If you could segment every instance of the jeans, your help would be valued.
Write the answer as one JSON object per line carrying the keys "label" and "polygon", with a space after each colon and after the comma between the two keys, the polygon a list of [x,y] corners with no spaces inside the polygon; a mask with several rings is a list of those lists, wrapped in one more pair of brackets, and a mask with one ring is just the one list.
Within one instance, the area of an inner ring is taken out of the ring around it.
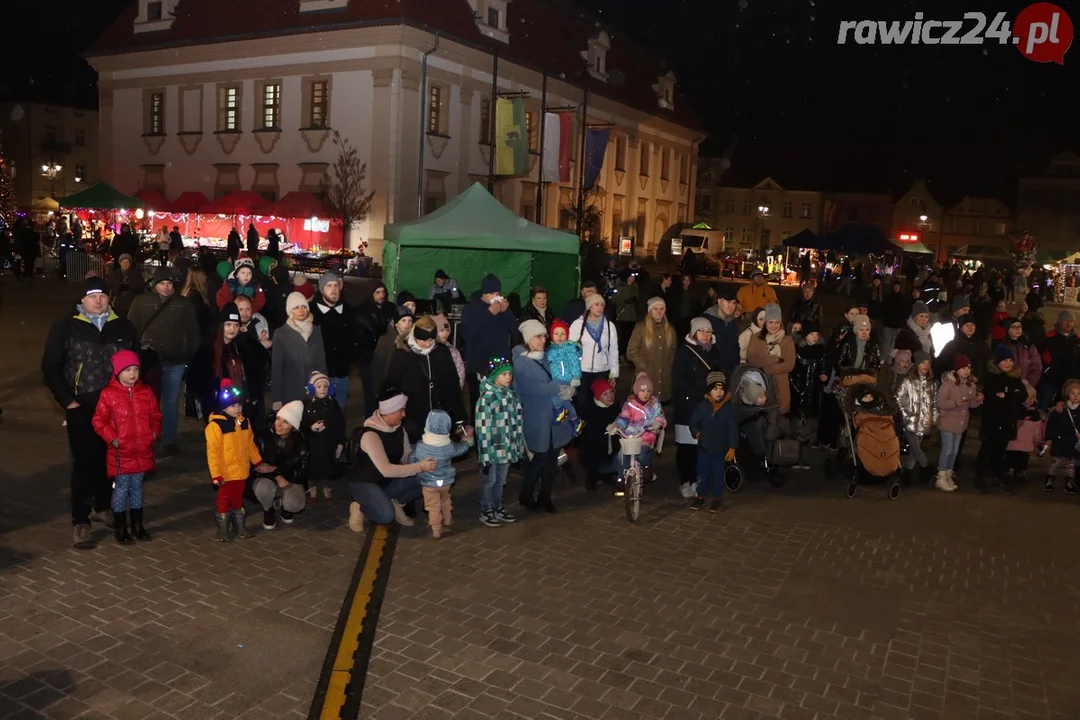
{"label": "jeans", "polygon": [[275,480],[265,477],[257,477],[252,483],[252,491],[264,511],[268,511],[273,507],[277,498],[281,498],[281,506],[284,511],[296,514],[304,509],[306,501],[303,485],[295,483],[289,483],[283,488],[279,486]]}
{"label": "jeans", "polygon": [[962,433],[955,433],[942,430],[940,433],[941,447],[938,464],[938,470],[953,470],[957,456],[959,451]]}
{"label": "jeans", "polygon": [[95,408],[88,405],[81,405],[76,408],[66,411],[67,431],[72,466],[70,482],[71,508],[72,523],[76,525],[89,523],[91,510],[101,512],[111,507],[112,489],[106,470],[107,446],[91,426]]}
{"label": "jeans", "polygon": [[347,402],[350,385],[350,378],[347,376],[331,378],[331,385],[334,390],[334,396],[337,403],[341,409],[343,414],[346,412]]}
{"label": "jeans", "polygon": [[162,391],[161,396],[162,426],[162,443],[167,446],[176,443],[177,437],[179,410],[179,403],[186,364],[163,366],[161,372]]}
{"label": "jeans", "polygon": [[698,448],[698,457],[697,468],[698,480],[696,492],[699,497],[705,497],[708,493],[715,499],[721,498],[725,489],[724,479],[726,467],[725,452],[711,453]]}
{"label": "jeans", "polygon": [[[653,455],[653,448],[646,446],[642,446],[641,452],[636,455],[637,460],[641,468],[645,468],[650,466]],[[627,470],[630,466],[630,462],[631,456],[627,455],[623,455],[623,468]]]}
{"label": "jeans", "polygon": [[111,505],[114,513],[121,513],[131,509],[141,509],[143,505],[143,473],[129,474],[119,475],[114,478]]}
{"label": "jeans", "polygon": [[482,477],[479,492],[479,498],[481,509],[485,511],[503,507],[503,491],[509,470],[509,463],[485,465],[482,469]]}
{"label": "jeans", "polygon": [[372,523],[382,525],[390,524],[394,519],[394,510],[391,500],[395,500],[402,505],[412,502],[421,496],[422,488],[419,477],[414,477],[392,479],[384,489],[374,482],[350,482],[349,488],[352,499],[360,505],[363,515]]}
{"label": "jeans", "polygon": [[880,351],[884,362],[891,362],[891,352],[894,346],[896,338],[901,328],[895,328],[884,326],[881,329]]}
{"label": "jeans", "polygon": [[552,448],[547,451],[535,453],[531,459],[526,462],[524,478],[521,494],[522,498],[530,501],[534,500],[534,495],[539,485],[539,495],[544,496],[550,496],[553,488],[558,466],[557,462],[560,448]]}

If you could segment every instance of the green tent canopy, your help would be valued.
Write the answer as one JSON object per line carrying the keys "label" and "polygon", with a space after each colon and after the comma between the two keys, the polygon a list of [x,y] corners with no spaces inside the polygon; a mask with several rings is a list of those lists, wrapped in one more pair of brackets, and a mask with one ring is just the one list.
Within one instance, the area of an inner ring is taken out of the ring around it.
{"label": "green tent canopy", "polygon": [[102,180],[84,190],[62,198],[58,201],[61,207],[72,209],[81,208],[99,210],[135,209],[144,207],[143,200],[124,194]]}
{"label": "green tent canopy", "polygon": [[466,298],[479,288],[481,279],[490,272],[501,279],[503,296],[517,292],[525,304],[530,286],[542,284],[548,291],[550,308],[560,308],[579,293],[579,241],[576,235],[544,227],[518,216],[489,194],[478,182],[443,207],[417,220],[392,224],[385,226],[383,255],[384,279],[392,296],[406,290],[422,298],[427,296],[436,270],[441,269],[454,278]]}

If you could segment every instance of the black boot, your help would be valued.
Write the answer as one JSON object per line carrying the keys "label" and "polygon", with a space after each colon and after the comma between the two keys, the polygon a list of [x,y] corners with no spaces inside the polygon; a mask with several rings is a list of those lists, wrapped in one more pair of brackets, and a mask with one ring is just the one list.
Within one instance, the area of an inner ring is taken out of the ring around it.
{"label": "black boot", "polygon": [[132,533],[137,540],[146,542],[151,540],[151,536],[146,530],[143,525],[143,508],[134,508],[129,511]]}
{"label": "black boot", "polygon": [[530,511],[535,512],[540,508],[536,501],[532,499],[531,493],[527,494],[523,491],[519,496],[519,504],[526,509]]}
{"label": "black boot", "polygon": [[235,538],[240,540],[252,537],[247,531],[246,526],[246,511],[242,508],[238,510],[234,510],[229,513],[229,519],[235,530]]}
{"label": "black boot", "polygon": [[118,544],[125,545],[132,545],[135,541],[128,532],[127,519],[127,512],[118,512],[113,514],[113,522],[114,536]]}
{"label": "black boot", "polygon": [[595,472],[590,471],[588,474],[585,485],[585,489],[589,492],[596,492],[599,481],[598,476]]}
{"label": "black boot", "polygon": [[542,509],[551,514],[557,513],[557,509],[552,502],[550,493],[541,492],[539,495],[537,505],[537,509]]}
{"label": "black boot", "polygon": [[228,513],[217,513],[215,517],[216,518],[217,536],[216,538],[218,542],[230,542],[233,538],[230,532],[230,518]]}

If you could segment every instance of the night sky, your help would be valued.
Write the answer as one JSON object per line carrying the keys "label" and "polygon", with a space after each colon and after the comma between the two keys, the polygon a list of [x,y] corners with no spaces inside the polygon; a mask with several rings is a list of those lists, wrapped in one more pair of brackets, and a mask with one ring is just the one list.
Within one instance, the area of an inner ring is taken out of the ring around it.
{"label": "night sky", "polygon": [[[713,140],[705,149],[719,154],[737,137],[731,172],[733,181],[752,183],[769,174],[788,188],[902,192],[914,177],[928,178],[945,203],[965,194],[995,194],[1013,204],[1016,174],[1039,167],[1049,156],[1066,148],[1080,152],[1080,114],[1077,109],[1079,49],[1075,42],[1062,65],[1032,63],[1011,46],[837,46],[840,20],[904,20],[921,11],[936,19],[959,19],[965,11],[978,9],[990,16],[1006,10],[1011,20],[1028,2],[939,2],[819,0],[577,0],[610,26],[614,42],[625,32],[667,58]],[[25,96],[30,86],[42,96],[95,98],[94,74],[78,54],[129,0],[54,0],[50,2],[2,3],[0,27],[26,29],[9,36],[0,48],[0,97]],[[1080,2],[1057,2],[1080,24]]]}

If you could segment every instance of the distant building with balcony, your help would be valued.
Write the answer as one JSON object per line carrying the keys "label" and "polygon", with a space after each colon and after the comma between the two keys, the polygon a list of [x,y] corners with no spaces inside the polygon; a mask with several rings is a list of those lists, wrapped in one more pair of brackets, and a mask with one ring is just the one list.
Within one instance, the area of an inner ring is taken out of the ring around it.
{"label": "distant building with balcony", "polygon": [[[716,184],[706,191],[699,190],[696,202],[698,207],[697,220],[725,233],[725,247],[730,250],[764,250],[779,245],[789,237],[806,229],[821,234],[824,193],[812,190],[791,190],[783,187],[769,176],[752,187],[739,187]],[[703,202],[708,211],[700,208]]]}
{"label": "distant building with balcony", "polygon": [[1004,203],[994,198],[974,197],[965,197],[944,212],[942,226],[941,240],[945,256],[988,261],[1008,259],[1011,247],[1009,235],[1012,229],[1013,219],[1011,211]]}
{"label": "distant building with balcony", "polygon": [[1072,152],[1063,152],[1052,157],[1041,172],[1021,177],[1018,184],[1017,219],[1017,229],[1031,231],[1042,249],[1060,254],[1072,252],[1080,248],[1080,156]]}
{"label": "distant building with balcony", "polygon": [[98,180],[98,115],[95,110],[36,102],[7,101],[0,103],[0,140],[7,161],[17,205],[21,210],[41,212],[56,206],[48,199],[60,198],[80,190]]}

